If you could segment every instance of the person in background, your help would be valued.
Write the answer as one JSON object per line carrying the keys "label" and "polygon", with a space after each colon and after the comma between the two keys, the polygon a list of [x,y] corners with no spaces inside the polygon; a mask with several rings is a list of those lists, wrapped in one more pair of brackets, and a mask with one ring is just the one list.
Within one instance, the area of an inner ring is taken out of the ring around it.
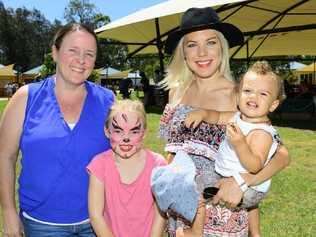
{"label": "person in background", "polygon": [[162,75],[160,69],[161,68],[156,68],[154,71],[154,78],[153,79],[155,84],[158,84],[162,79]]}
{"label": "person in background", "polygon": [[162,236],[164,228],[165,222],[164,218],[160,215],[156,205],[151,191],[150,180],[152,170],[158,166],[165,165],[166,161],[162,156],[142,147],[142,145],[147,128],[146,115],[143,104],[139,101],[125,100],[119,100],[114,103],[111,109],[108,119],[105,125],[105,132],[110,141],[112,149],[96,155],[87,168],[90,174],[89,197],[89,211],[92,225],[98,237],[139,237]]}
{"label": "person in background", "polygon": [[143,103],[145,108],[146,109],[149,104],[150,98],[151,100],[150,96],[152,95],[150,85],[149,80],[146,75],[143,71],[140,72],[141,80],[142,88],[144,95],[143,99]]}
{"label": "person in background", "polygon": [[[96,154],[109,149],[109,142],[103,131],[103,125],[108,115],[109,110],[114,100],[114,94],[110,91],[86,80],[93,70],[97,54],[97,38],[93,31],[81,24],[69,24],[60,28],[54,38],[52,48],[52,56],[56,64],[56,74],[47,78],[41,82],[28,84],[20,88],[14,95],[5,109],[0,124],[0,197],[3,219],[3,228],[4,236],[49,237],[77,236],[91,237],[95,235],[91,226],[88,213],[88,184],[89,178],[86,172],[86,166]],[[19,211],[17,210],[15,200],[15,189],[16,163],[18,159],[19,149],[21,153],[21,169],[19,179]]]}
{"label": "person in background", "polygon": [[129,99],[130,97],[130,92],[129,88],[130,89],[132,85],[132,80],[129,78],[125,78],[127,79],[122,79],[120,82],[119,87],[121,95],[122,93],[122,98],[125,99]]}
{"label": "person in background", "polygon": [[[230,72],[229,63],[229,48],[243,43],[243,34],[237,27],[231,24],[221,22],[215,11],[209,7],[204,8],[190,8],[183,15],[179,29],[171,33],[166,40],[165,52],[173,55],[167,70],[167,75],[162,83],[169,91],[169,102],[166,106],[160,121],[160,134],[167,142],[165,149],[169,154],[167,160],[171,160],[175,153],[180,150],[188,151],[196,167],[196,172],[198,177],[197,186],[203,189],[210,186],[207,179],[208,172],[212,170],[214,160],[220,145],[225,135],[225,125],[211,125],[203,122],[195,129],[188,129],[185,125],[185,119],[188,113],[194,110],[199,109],[222,111],[237,111],[237,106],[235,84]],[[259,223],[259,211],[255,209],[249,212],[249,229],[248,228],[248,211],[244,209],[234,211],[222,206],[235,207],[241,200],[243,193],[237,182],[232,178],[224,178],[217,183],[219,190],[212,200],[213,204],[218,204],[220,200],[223,205],[206,205],[205,212],[201,209],[197,212],[205,222],[201,223],[197,221],[191,225],[180,217],[176,215],[169,215],[168,222],[168,234],[175,237],[176,231],[182,236],[247,236],[250,228],[251,236],[260,236]],[[276,154],[266,167],[255,175],[245,174],[240,177],[249,186],[257,185],[270,178],[289,164],[289,156],[287,150],[281,145]],[[197,224],[201,232],[193,232]]]}
{"label": "person in background", "polygon": [[13,83],[9,82],[10,83],[7,83],[4,87],[8,100],[12,97],[13,91]]}

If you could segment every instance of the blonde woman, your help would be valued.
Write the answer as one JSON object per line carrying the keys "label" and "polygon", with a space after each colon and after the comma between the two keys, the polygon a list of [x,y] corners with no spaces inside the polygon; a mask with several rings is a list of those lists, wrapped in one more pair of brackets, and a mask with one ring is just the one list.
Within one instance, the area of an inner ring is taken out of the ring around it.
{"label": "blonde woman", "polygon": [[[211,8],[191,8],[185,12],[179,29],[168,36],[165,51],[173,55],[165,78],[162,83],[170,90],[169,101],[161,118],[160,133],[167,141],[165,149],[169,154],[170,159],[178,150],[184,150],[188,152],[196,167],[198,187],[204,188],[208,186],[207,173],[211,170],[217,150],[225,135],[225,126],[203,123],[195,130],[186,129],[184,121],[188,113],[196,109],[201,109],[221,111],[237,111],[235,83],[230,73],[228,48],[243,43],[242,32],[234,25],[220,22],[216,12]],[[250,186],[256,185],[270,178],[289,164],[288,151],[281,145],[275,156],[267,166],[255,175],[251,174],[240,176],[241,180],[236,180],[232,177],[223,179],[218,183],[220,190],[213,199],[213,204],[223,203],[217,206],[207,205],[205,212],[198,210],[198,214],[204,217],[206,223],[193,222],[193,226],[204,225],[203,231],[192,231],[199,228],[189,228],[189,223],[175,215],[170,215],[168,222],[168,232],[170,236],[175,236],[176,230],[183,226],[185,231],[179,234],[186,236],[248,236],[248,229],[252,236],[260,236],[259,223],[259,213],[257,209],[249,212],[249,229],[248,226],[248,215],[247,210],[233,211],[222,206],[231,207],[236,206],[242,198],[241,181],[246,183]]]}

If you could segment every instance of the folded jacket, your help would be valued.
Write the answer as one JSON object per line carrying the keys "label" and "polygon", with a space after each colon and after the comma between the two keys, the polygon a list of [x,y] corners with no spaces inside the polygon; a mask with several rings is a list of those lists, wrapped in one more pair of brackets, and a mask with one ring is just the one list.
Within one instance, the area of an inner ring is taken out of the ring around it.
{"label": "folded jacket", "polygon": [[173,160],[169,165],[165,166],[157,167],[153,169],[151,177],[151,183],[152,191],[154,195],[160,210],[164,212],[172,211],[180,215],[189,221],[192,222],[196,214],[198,206],[199,194],[195,180],[196,173],[196,169],[194,163],[190,157],[186,152],[180,150],[176,154]]}

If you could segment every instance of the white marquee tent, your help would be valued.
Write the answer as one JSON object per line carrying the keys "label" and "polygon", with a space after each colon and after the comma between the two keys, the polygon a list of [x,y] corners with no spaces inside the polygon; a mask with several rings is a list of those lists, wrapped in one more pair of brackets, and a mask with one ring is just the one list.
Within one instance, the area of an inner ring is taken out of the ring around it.
{"label": "white marquee tent", "polygon": [[316,0],[184,0],[169,0],[145,9],[140,10],[132,14],[112,22],[96,30],[96,32],[100,38],[109,38],[117,40],[128,46],[130,56],[137,54],[154,53],[158,53],[162,64],[163,52],[163,42],[165,41],[167,34],[176,29],[179,25],[183,12],[191,7],[199,7],[212,6],[218,13],[222,21],[232,23],[238,26],[243,32],[245,37],[245,41],[244,45],[231,49],[231,54],[232,58],[242,58],[257,57],[277,55],[316,55],[315,39],[316,39]]}

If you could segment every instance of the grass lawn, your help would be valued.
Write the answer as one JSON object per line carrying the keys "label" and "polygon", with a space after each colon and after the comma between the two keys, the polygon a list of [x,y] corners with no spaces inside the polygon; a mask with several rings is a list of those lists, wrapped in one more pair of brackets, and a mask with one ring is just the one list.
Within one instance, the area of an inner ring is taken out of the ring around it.
{"label": "grass lawn", "polygon": [[[302,122],[300,127],[305,129],[299,129],[287,127],[290,124],[298,125],[299,122],[291,123],[287,121],[278,121],[278,130],[286,146],[289,150],[291,155],[292,161],[289,167],[273,178],[272,187],[267,198],[262,203],[260,207],[261,215],[262,236],[274,237],[301,237],[316,236],[316,203],[315,199],[316,195],[316,140],[315,121],[308,121]],[[149,132],[146,138],[145,145],[153,150],[163,154],[163,150],[164,144],[161,140],[157,138],[158,124],[160,115],[159,111],[148,112],[148,118]],[[0,115],[6,102],[0,100]]]}

